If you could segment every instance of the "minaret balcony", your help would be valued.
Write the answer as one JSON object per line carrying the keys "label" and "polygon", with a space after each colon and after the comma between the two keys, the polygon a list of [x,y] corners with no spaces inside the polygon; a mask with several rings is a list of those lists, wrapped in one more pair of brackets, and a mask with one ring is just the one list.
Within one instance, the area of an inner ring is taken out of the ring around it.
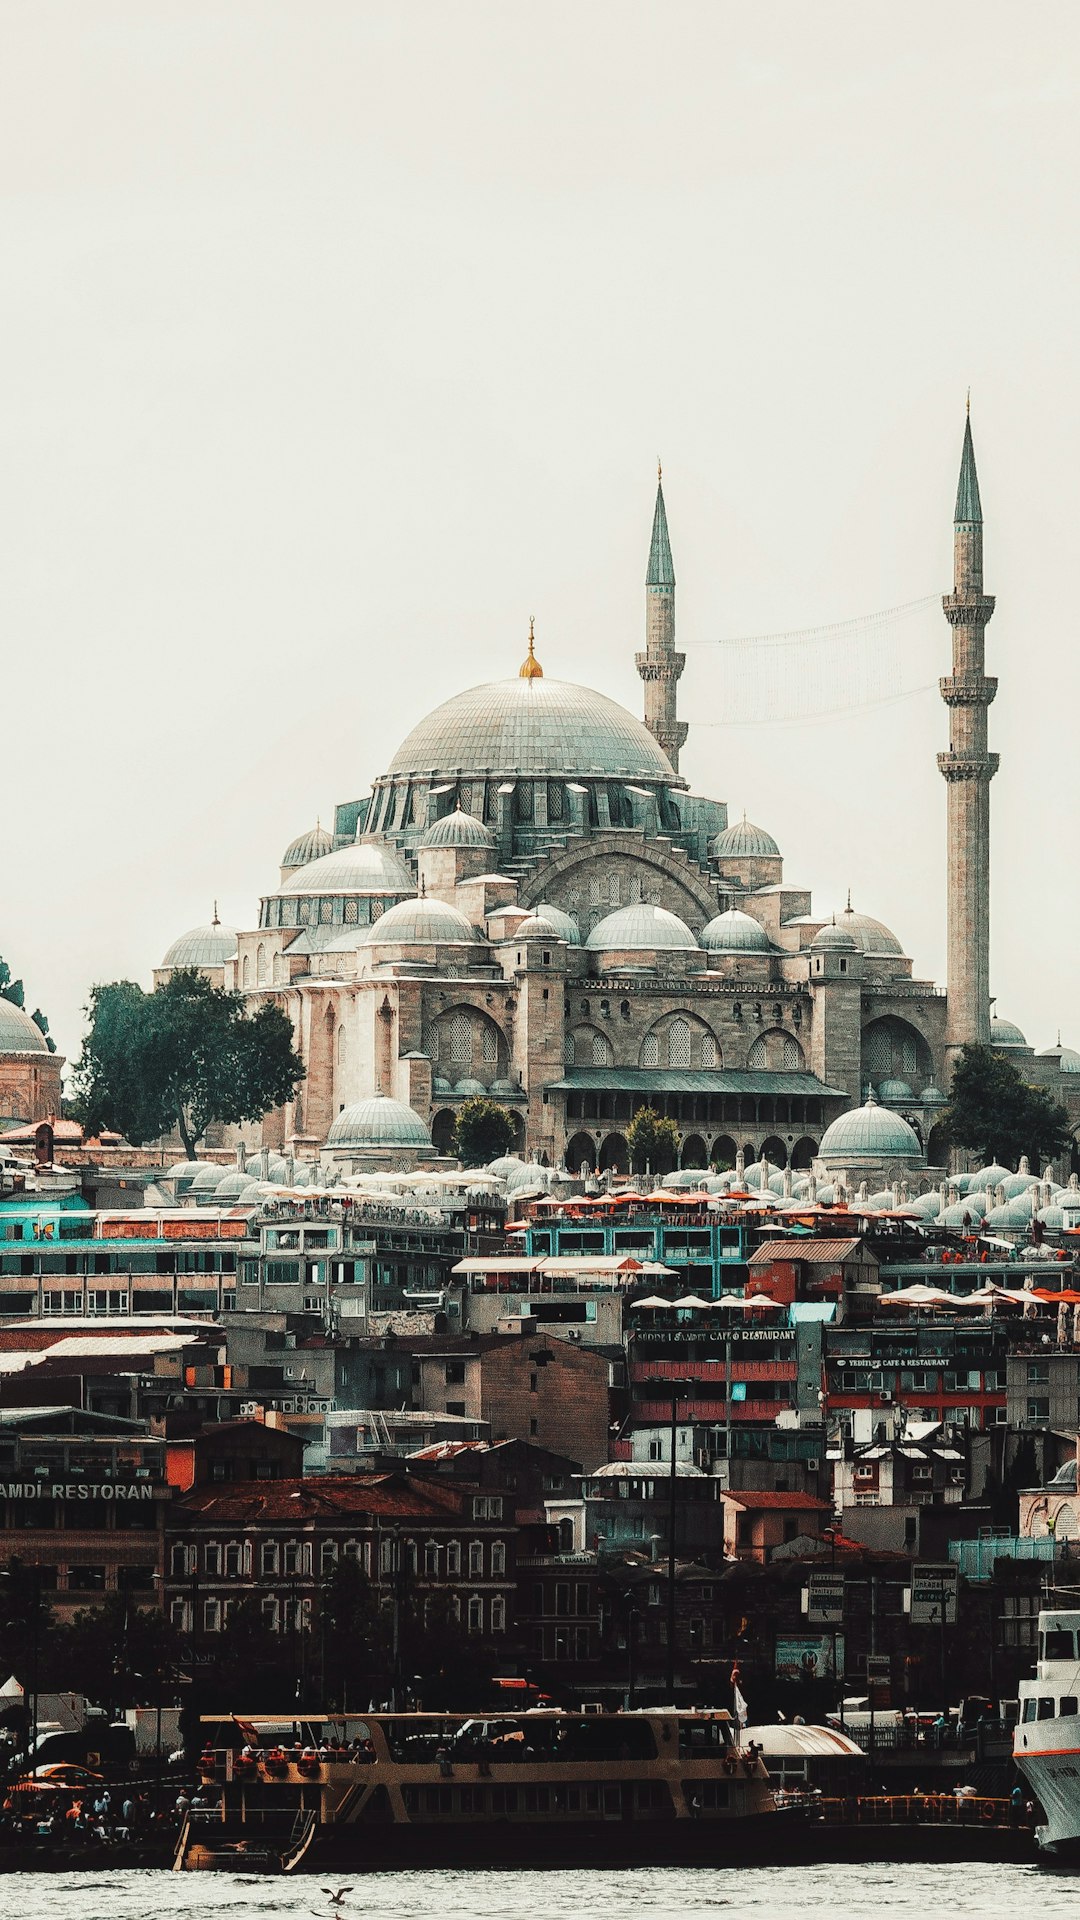
{"label": "minaret balcony", "polygon": [[969,756],[951,752],[942,752],[937,757],[939,770],[947,782],[976,782],[989,783],[999,768],[999,755],[995,753],[981,756]]}
{"label": "minaret balcony", "polygon": [[985,626],[993,615],[996,597],[974,592],[955,593],[943,596],[942,604],[945,616],[951,626]]}
{"label": "minaret balcony", "polygon": [[997,678],[978,675],[953,675],[940,679],[939,688],[942,699],[949,706],[979,707],[991,705],[996,695],[998,684]]}
{"label": "minaret balcony", "polygon": [[661,656],[652,656],[647,653],[639,653],[635,655],[635,664],[642,681],[667,682],[677,681],[684,671],[686,657],[684,653],[668,652]]}

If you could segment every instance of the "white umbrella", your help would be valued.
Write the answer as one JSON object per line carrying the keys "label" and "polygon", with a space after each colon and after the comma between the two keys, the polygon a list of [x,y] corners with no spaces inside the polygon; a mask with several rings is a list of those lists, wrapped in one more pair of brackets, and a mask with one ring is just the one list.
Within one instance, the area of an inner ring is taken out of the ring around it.
{"label": "white umbrella", "polygon": [[631,1304],[633,1308],[656,1309],[668,1309],[673,1303],[658,1296],[654,1295],[635,1300]]}
{"label": "white umbrella", "polygon": [[942,1289],[918,1283],[906,1287],[896,1289],[889,1293],[880,1295],[877,1305],[904,1305],[918,1307],[932,1307],[955,1308],[957,1304],[957,1297]]}
{"label": "white umbrella", "polygon": [[674,1307],[682,1309],[706,1309],[710,1306],[711,1302],[691,1293],[677,1299],[672,1303]]}

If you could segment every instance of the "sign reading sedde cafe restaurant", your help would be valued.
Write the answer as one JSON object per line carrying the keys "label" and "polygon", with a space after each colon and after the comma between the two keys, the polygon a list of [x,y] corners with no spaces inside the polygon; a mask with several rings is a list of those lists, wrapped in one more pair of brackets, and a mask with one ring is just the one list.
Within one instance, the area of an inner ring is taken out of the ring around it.
{"label": "sign reading sedde cafe restaurant", "polygon": [[163,1497],[167,1490],[145,1482],[106,1481],[98,1483],[80,1481],[58,1482],[42,1478],[28,1481],[0,1481],[0,1498],[28,1501],[39,1500],[80,1502],[87,1501],[104,1501],[117,1503],[146,1502]]}

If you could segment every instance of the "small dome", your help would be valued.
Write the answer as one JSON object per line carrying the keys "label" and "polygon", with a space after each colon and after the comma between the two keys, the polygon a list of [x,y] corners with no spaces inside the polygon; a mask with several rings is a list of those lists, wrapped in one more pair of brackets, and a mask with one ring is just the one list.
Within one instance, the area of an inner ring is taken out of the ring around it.
{"label": "small dome", "polygon": [[472,1078],[466,1077],[456,1082],[454,1088],[455,1094],[459,1096],[472,1097],[486,1097],[488,1090],[483,1084]]}
{"label": "small dome", "polygon": [[446,1077],[435,1075],[432,1082],[433,1093],[437,1095],[444,1095],[449,1094],[452,1090],[450,1081]]}
{"label": "small dome", "polygon": [[280,890],[284,894],[317,895],[335,893],[371,894],[390,893],[405,896],[413,891],[414,882],[406,866],[392,846],[364,840],[355,842],[328,853],[291,873]]}
{"label": "small dome", "polygon": [[522,1092],[521,1087],[511,1079],[502,1078],[493,1081],[489,1091],[493,1095],[504,1097],[520,1097]]}
{"label": "small dome", "polygon": [[585,943],[587,950],[598,952],[639,949],[646,950],[666,949],[671,950],[696,951],[698,943],[687,925],[677,916],[658,906],[640,903],[613,912],[600,921],[589,935]]}
{"label": "small dome", "polygon": [[247,1170],[232,1168],[225,1171],[215,1188],[215,1199],[222,1200],[237,1198],[250,1183],[251,1176]]}
{"label": "small dome", "polygon": [[1080,1053],[1069,1047],[1060,1045],[1060,1040],[1056,1047],[1041,1051],[1039,1055],[1040,1059],[1056,1060],[1060,1072],[1068,1074],[1080,1073]]}
{"label": "small dome", "polygon": [[1021,1030],[1013,1023],[1002,1018],[994,1017],[990,1023],[990,1044],[995,1047],[1004,1048],[1018,1047],[1026,1048],[1028,1043]]}
{"label": "small dome", "polygon": [[419,842],[422,848],[466,848],[492,850],[496,844],[496,836],[480,819],[469,813],[457,809],[430,825]]}
{"label": "small dome", "polygon": [[969,1177],[972,1185],[992,1192],[1001,1183],[1013,1177],[1012,1170],[1003,1166],[999,1163],[993,1162],[978,1170]]}
{"label": "small dome", "polygon": [[215,1163],[201,1163],[199,1170],[190,1183],[190,1191],[199,1194],[205,1194],[215,1191],[220,1182],[230,1170]]}
{"label": "small dome", "polygon": [[403,1147],[431,1149],[430,1133],[420,1116],[405,1104],[382,1095],[377,1095],[345,1108],[333,1121],[326,1140],[329,1146],[389,1148]]}
{"label": "small dome", "polygon": [[536,905],[532,911],[535,918],[542,920],[551,926],[558,937],[566,940],[569,945],[577,947],[582,944],[579,925],[572,915],[549,903],[544,902]]}
{"label": "small dome", "polygon": [[165,1176],[167,1180],[174,1182],[180,1189],[189,1187],[205,1163],[196,1160],[175,1163],[169,1168]]}
{"label": "small dome", "polygon": [[780,858],[779,846],[767,831],[748,821],[745,816],[741,820],[717,834],[711,844],[710,852],[713,859],[754,858]]}
{"label": "small dome", "polygon": [[856,942],[852,934],[832,921],[823,926],[815,936],[811,944],[813,950],[822,951],[843,951],[848,952],[857,950]]}
{"label": "small dome", "polygon": [[281,860],[281,867],[291,869],[301,868],[333,851],[333,835],[320,824],[295,838],[286,849]]}
{"label": "small dome", "polygon": [[837,927],[851,935],[857,950],[870,955],[892,955],[903,956],[903,948],[896,936],[884,924],[868,915],[855,912],[849,905],[834,918]]}
{"label": "small dome", "polygon": [[484,1171],[500,1179],[506,1179],[526,1164],[516,1155],[505,1155],[488,1164]]}
{"label": "small dome", "polygon": [[161,963],[161,970],[222,966],[237,955],[238,930],[216,921],[190,930],[175,940],[167,951]]}
{"label": "small dome", "polygon": [[0,1054],[9,1053],[48,1052],[47,1041],[33,1020],[24,1010],[0,996]]}
{"label": "small dome", "polygon": [[534,914],[521,921],[514,930],[513,938],[517,940],[538,939],[561,939],[565,937],[558,932],[550,920],[538,914]]}
{"label": "small dome", "polygon": [[456,908],[432,896],[415,896],[398,902],[363,931],[363,943],[377,945],[452,944],[476,943],[477,932]]}
{"label": "small dome", "polygon": [[827,1128],[820,1145],[819,1154],[821,1159],[884,1158],[922,1158],[922,1151],[917,1135],[902,1117],[883,1107],[870,1094],[865,1105],[841,1115]]}
{"label": "small dome", "polygon": [[921,1102],[924,1106],[933,1105],[942,1105],[947,1104],[947,1097],[935,1084],[931,1083],[923,1088],[919,1097]]}
{"label": "small dome", "polygon": [[751,916],[740,910],[733,908],[717,915],[708,922],[701,935],[700,945],[711,953],[758,952],[772,951],[772,944],[764,928]]}
{"label": "small dome", "polygon": [[908,1083],[900,1079],[887,1079],[880,1083],[877,1092],[877,1096],[880,1101],[891,1104],[912,1101],[914,1097],[913,1091]]}

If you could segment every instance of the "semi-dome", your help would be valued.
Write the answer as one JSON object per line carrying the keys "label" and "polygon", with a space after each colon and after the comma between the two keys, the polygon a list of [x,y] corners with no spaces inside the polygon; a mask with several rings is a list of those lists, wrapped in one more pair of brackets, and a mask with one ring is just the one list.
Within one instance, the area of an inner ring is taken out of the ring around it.
{"label": "semi-dome", "polygon": [[732,908],[710,919],[702,933],[699,944],[709,952],[770,952],[773,946],[764,928],[753,917],[738,909]]}
{"label": "semi-dome", "polygon": [[400,746],[388,767],[387,778],[503,775],[511,777],[544,776],[559,779],[592,773],[608,778],[645,779],[673,787],[678,779],[665,755],[641,722],[611,699],[591,689],[545,677],[517,675],[512,679],[479,685],[451,697],[420,722]]}
{"label": "semi-dome", "polygon": [[587,949],[593,952],[658,949],[696,951],[698,943],[690,929],[679,917],[665,909],[651,904],[639,903],[618,910],[606,916],[592,930],[585,943]]}
{"label": "semi-dome", "polygon": [[285,894],[323,895],[332,893],[371,894],[411,894],[415,883],[401,857],[388,844],[369,841],[358,841],[328,853],[291,873],[280,889]]}
{"label": "semi-dome", "polygon": [[839,951],[850,952],[859,950],[852,934],[844,928],[836,924],[835,920],[824,925],[815,936],[811,944],[813,950],[822,951]]}
{"label": "semi-dome", "polygon": [[922,1148],[914,1131],[901,1116],[880,1105],[871,1093],[863,1106],[841,1115],[827,1128],[820,1145],[819,1156],[823,1159],[845,1159],[922,1158]]}
{"label": "semi-dome", "polygon": [[901,1079],[886,1079],[879,1084],[877,1091],[877,1096],[880,1101],[888,1103],[897,1103],[910,1101],[914,1099],[913,1090],[909,1084]]}
{"label": "semi-dome", "polygon": [[755,858],[780,858],[780,850],[774,839],[767,831],[748,821],[744,815],[740,821],[731,825],[716,835],[711,844],[710,852],[714,859]]}
{"label": "semi-dome", "polygon": [[332,1123],[327,1138],[328,1146],[384,1148],[431,1148],[431,1136],[422,1119],[406,1104],[383,1095],[376,1095],[342,1110]]}
{"label": "semi-dome", "polygon": [[423,848],[460,848],[490,850],[496,846],[496,835],[477,817],[460,809],[456,809],[431,825],[422,836],[420,844]]}
{"label": "semi-dome", "polygon": [[903,956],[903,948],[896,935],[881,922],[868,915],[854,911],[849,905],[839,914],[835,915],[835,923],[840,930],[850,934],[858,951],[871,955],[890,955]]}
{"label": "semi-dome", "polygon": [[333,835],[319,823],[315,827],[296,837],[289,845],[282,856],[281,867],[289,869],[301,868],[333,851]]}
{"label": "semi-dome", "polygon": [[476,931],[455,907],[433,896],[418,896],[398,902],[362,932],[365,944],[451,944],[474,943],[477,939]]}
{"label": "semi-dome", "polygon": [[41,1031],[31,1017],[13,1003],[0,996],[0,1054],[9,1053],[48,1052],[47,1042]]}
{"label": "semi-dome", "polygon": [[1026,1038],[1017,1025],[1003,1018],[995,1017],[990,1020],[990,1044],[995,1047],[1004,1048],[1026,1048],[1028,1044]]}
{"label": "semi-dome", "polygon": [[192,929],[175,939],[161,962],[161,970],[206,967],[219,967],[235,957],[237,952],[238,930],[215,921]]}
{"label": "semi-dome", "polygon": [[582,945],[580,928],[575,918],[569,913],[547,902],[540,902],[532,909],[533,915],[551,926],[558,937],[566,940],[569,945],[578,946]]}

